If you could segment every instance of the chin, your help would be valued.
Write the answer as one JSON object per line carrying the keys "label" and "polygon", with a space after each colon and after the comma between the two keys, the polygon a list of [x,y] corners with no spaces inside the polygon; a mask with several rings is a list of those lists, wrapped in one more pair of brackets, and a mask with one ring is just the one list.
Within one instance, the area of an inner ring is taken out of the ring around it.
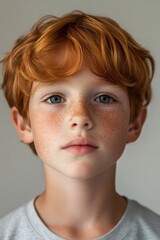
{"label": "chin", "polygon": [[100,167],[98,166],[96,167],[95,165],[88,163],[80,163],[78,164],[73,165],[75,166],[70,166],[67,170],[67,176],[73,179],[82,180],[89,180],[95,178],[103,172],[104,172],[104,168],[100,169]]}

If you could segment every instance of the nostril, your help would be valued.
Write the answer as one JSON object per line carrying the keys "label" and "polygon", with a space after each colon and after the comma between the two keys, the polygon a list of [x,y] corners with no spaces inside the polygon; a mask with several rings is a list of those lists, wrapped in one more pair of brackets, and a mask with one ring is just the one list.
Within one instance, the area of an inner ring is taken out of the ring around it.
{"label": "nostril", "polygon": [[78,125],[75,123],[72,124],[73,128],[74,127]]}
{"label": "nostril", "polygon": [[77,123],[72,123],[72,127],[79,127],[77,126],[82,127],[87,127],[88,128],[89,127],[89,123],[88,122],[84,123],[79,123],[81,122]]}
{"label": "nostril", "polygon": [[74,117],[70,119],[70,127],[74,129],[79,128],[84,128],[89,129],[93,127],[93,125],[92,120],[87,117],[75,117],[74,115]]}

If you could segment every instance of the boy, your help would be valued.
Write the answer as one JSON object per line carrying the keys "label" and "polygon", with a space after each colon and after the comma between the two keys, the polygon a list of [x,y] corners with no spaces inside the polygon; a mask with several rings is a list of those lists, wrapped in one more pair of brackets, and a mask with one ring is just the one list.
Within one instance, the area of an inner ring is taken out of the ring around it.
{"label": "boy", "polygon": [[96,239],[105,240],[138,240],[149,239],[156,240],[160,239],[160,217],[156,214],[134,201],[120,195],[116,192],[115,183],[116,162],[120,157],[127,143],[135,141],[139,136],[146,117],[147,107],[151,98],[151,82],[154,71],[154,60],[148,51],[140,46],[132,37],[115,22],[109,18],[89,15],[81,12],[73,12],[60,18],[49,16],[42,19],[33,27],[29,33],[17,40],[15,46],[2,62],[4,66],[4,79],[2,87],[11,109],[12,120],[22,141],[30,146],[34,153],[38,155],[43,163],[45,176],[45,191],[27,204],[0,220],[0,239],[5,240],[75,239],[80,240]]}

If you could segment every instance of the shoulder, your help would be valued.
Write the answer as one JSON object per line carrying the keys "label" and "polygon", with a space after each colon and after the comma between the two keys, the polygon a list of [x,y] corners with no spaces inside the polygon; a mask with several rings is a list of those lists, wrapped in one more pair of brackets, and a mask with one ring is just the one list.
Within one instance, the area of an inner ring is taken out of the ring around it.
{"label": "shoulder", "polygon": [[146,222],[147,224],[147,222],[155,224],[160,224],[160,215],[159,215],[153,211],[137,202],[138,201],[133,200],[129,200],[129,202],[130,208],[134,215],[137,215],[135,216],[137,220]]}
{"label": "shoulder", "polygon": [[12,212],[0,220],[0,240],[32,240],[30,239],[39,240],[49,239],[52,240],[61,240],[62,238],[51,232],[46,226],[40,218],[35,208],[34,202],[35,200],[34,198],[33,200],[23,206]]}
{"label": "shoulder", "polygon": [[133,200],[129,200],[128,206],[129,204],[128,211],[128,215],[131,220],[132,217],[132,221],[131,231],[136,232],[141,238],[142,239],[160,239],[160,215],[157,214],[151,210],[144,206]]}
{"label": "shoulder", "polygon": [[28,220],[26,212],[26,208],[30,205],[32,201],[26,204],[27,205],[22,206],[14,211],[10,213],[1,219],[0,220],[0,239],[5,240],[12,240],[16,239],[16,240],[20,239],[24,239],[25,240],[27,235],[30,234],[31,234],[32,230],[34,232]]}

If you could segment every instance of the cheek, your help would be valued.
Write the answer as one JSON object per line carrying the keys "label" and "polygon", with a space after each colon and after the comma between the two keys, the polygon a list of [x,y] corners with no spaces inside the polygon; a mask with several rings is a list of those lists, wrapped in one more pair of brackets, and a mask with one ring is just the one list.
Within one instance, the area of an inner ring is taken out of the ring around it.
{"label": "cheek", "polygon": [[98,133],[99,131],[99,138],[106,142],[106,145],[111,147],[115,148],[115,151],[121,151],[123,150],[127,140],[128,126],[128,114],[123,111],[121,112],[114,111],[116,112],[104,113],[98,115],[100,116],[97,116],[98,120],[98,124],[99,128]]}
{"label": "cheek", "polygon": [[55,114],[53,117],[53,114],[47,114],[49,115],[42,113],[42,115],[39,111],[39,113],[35,115],[36,114],[31,115],[31,125],[35,147],[38,153],[41,155],[41,153],[46,152],[51,143],[53,148],[55,143],[57,143],[58,135],[59,130],[60,132],[62,122],[62,118],[59,114]]}
{"label": "cheek", "polygon": [[[118,113],[115,111],[116,112],[109,113],[105,113],[99,114],[98,121],[100,123],[102,135],[107,133],[107,132],[111,134],[111,135],[122,132],[126,129],[127,129],[128,123],[128,119],[126,115],[122,113]],[[102,131],[107,130],[104,132]]]}

